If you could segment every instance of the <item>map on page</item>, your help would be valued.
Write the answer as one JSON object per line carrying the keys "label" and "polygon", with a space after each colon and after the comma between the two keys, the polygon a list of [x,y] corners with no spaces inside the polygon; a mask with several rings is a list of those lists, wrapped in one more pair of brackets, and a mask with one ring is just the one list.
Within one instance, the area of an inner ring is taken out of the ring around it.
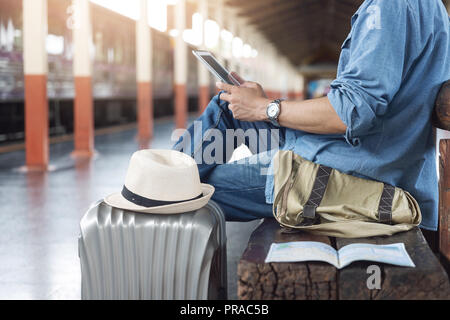
{"label": "map on page", "polygon": [[275,262],[292,262],[315,261],[320,261],[329,263],[340,269],[356,261],[369,261],[389,264],[406,267],[415,267],[414,263],[409,256],[403,243],[399,243],[386,245],[379,245],[359,243],[351,244],[341,248],[340,250],[336,250],[329,245],[319,242],[311,242],[305,241],[303,242],[273,243],[265,260],[266,263]]}

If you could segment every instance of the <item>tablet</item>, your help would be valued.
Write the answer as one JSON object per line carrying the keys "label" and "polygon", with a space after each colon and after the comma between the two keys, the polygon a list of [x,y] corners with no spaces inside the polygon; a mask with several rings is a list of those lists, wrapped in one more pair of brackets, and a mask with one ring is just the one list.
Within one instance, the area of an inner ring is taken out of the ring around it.
{"label": "tablet", "polygon": [[193,50],[192,52],[209,70],[212,73],[219,79],[223,82],[228,84],[233,85],[239,86],[240,85],[239,81],[232,76],[231,73],[226,70],[215,58],[210,52],[206,51],[199,51]]}

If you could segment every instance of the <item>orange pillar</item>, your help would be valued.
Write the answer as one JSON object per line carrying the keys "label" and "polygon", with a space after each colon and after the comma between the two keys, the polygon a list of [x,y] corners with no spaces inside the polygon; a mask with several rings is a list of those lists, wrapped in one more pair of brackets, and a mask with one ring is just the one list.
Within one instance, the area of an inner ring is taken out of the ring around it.
{"label": "orange pillar", "polygon": [[187,124],[188,101],[186,85],[187,79],[187,45],[183,39],[183,32],[186,27],[186,0],[178,0],[175,9],[175,26],[178,33],[175,42],[174,66],[175,80],[175,122],[176,128],[185,128]]}
{"label": "orange pillar", "polygon": [[74,151],[72,155],[78,157],[91,157],[94,153],[94,115],[93,104],[92,81],[92,66],[91,51],[92,29],[90,14],[90,4],[89,0],[73,0],[74,10],[74,16],[76,20],[73,30],[74,54],[73,68],[75,89],[74,110]]}
{"label": "orange pillar", "polygon": [[48,71],[46,47],[47,27],[47,0],[23,0],[23,41],[24,45],[23,49],[25,89],[25,135],[26,157],[26,165],[28,170],[37,170],[42,171],[47,170],[49,159],[49,130],[47,88],[47,75]]}
{"label": "orange pillar", "polygon": [[296,99],[295,92],[293,91],[289,91],[287,96],[288,100],[294,100]]}
{"label": "orange pillar", "polygon": [[48,117],[47,82],[47,76],[43,75],[25,75],[25,134],[26,156],[26,164],[29,170],[47,170],[49,159],[49,142],[48,137],[49,133],[48,126],[49,126]]}
{"label": "orange pillar", "polygon": [[74,115],[74,148],[73,156],[90,157],[94,155],[94,128],[93,107],[92,84],[92,78],[88,76],[77,76],[74,78],[75,86]]}
{"label": "orange pillar", "polygon": [[139,140],[142,147],[146,147],[153,134],[153,105],[152,82],[152,65],[153,61],[152,54],[152,41],[151,32],[148,19],[148,0],[140,0],[140,18],[137,22],[136,27],[136,52],[137,102],[138,141]]}
{"label": "orange pillar", "polygon": [[187,99],[187,92],[186,85],[184,84],[176,84],[175,87],[175,124],[177,129],[181,128],[185,128],[187,123],[187,112],[188,108]]}
{"label": "orange pillar", "polygon": [[210,93],[209,86],[205,85],[203,85],[199,87],[199,100],[198,98],[199,106],[199,112],[201,115],[206,108],[209,103],[210,99]]}
{"label": "orange pillar", "polygon": [[299,91],[295,92],[295,99],[298,100],[304,100],[304,97],[303,92]]}
{"label": "orange pillar", "polygon": [[137,109],[138,131],[138,140],[143,143],[147,142],[152,138],[153,132],[153,104],[152,83],[140,81],[137,85]]}

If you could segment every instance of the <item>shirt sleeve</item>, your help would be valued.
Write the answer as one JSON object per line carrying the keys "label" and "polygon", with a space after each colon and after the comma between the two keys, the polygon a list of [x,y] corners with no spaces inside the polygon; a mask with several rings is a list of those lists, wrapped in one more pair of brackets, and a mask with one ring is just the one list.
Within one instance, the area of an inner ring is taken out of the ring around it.
{"label": "shirt sleeve", "polygon": [[354,16],[351,33],[343,45],[342,50],[348,50],[348,60],[344,66],[340,65],[337,79],[331,83],[331,89],[328,95],[330,102],[343,122],[347,125],[347,131],[345,135],[347,142],[354,146],[359,144],[361,136],[379,133],[382,129],[382,118],[388,110],[389,105],[399,89],[406,72],[406,54],[411,42],[409,38],[409,33],[414,32],[414,17],[406,0],[374,0],[369,2]]}

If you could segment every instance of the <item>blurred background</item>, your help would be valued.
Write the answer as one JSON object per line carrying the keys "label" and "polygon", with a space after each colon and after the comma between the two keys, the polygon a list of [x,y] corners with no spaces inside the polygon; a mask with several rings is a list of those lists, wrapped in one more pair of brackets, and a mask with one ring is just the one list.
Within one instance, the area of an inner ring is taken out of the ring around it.
{"label": "blurred background", "polygon": [[[155,118],[174,115],[174,83],[176,39],[180,32],[187,47],[185,61],[188,111],[196,112],[199,107],[199,86],[208,86],[208,97],[214,93],[214,79],[207,74],[208,80],[199,79],[198,62],[191,53],[191,49],[202,48],[212,51],[227,68],[237,71],[245,78],[262,83],[270,95],[299,98],[320,96],[327,93],[328,84],[335,75],[340,46],[350,28],[350,17],[362,1],[265,1],[245,1],[205,0],[202,8],[201,1],[185,1],[185,29],[180,31],[176,29],[175,12],[177,0],[149,0],[147,18],[151,35],[152,81]],[[89,55],[92,63],[92,89],[94,105],[95,129],[137,122],[136,106],[137,96],[136,71],[136,23],[140,18],[140,0],[91,0],[88,14],[88,26],[83,26],[91,43]],[[48,28],[46,37],[35,41],[45,40],[45,52],[48,62],[47,94],[49,111],[49,136],[54,137],[74,133],[73,109],[75,94],[73,62],[74,54],[73,28],[78,28],[83,17],[78,17],[72,0],[47,0]],[[22,0],[0,0],[0,146],[23,141],[25,134],[24,94],[25,90],[23,56],[24,51],[23,4]],[[38,51],[36,44],[31,50]]]}
{"label": "blurred background", "polygon": [[[192,54],[190,50],[201,49],[210,50],[229,71],[234,70],[246,79],[261,83],[271,98],[301,99],[325,96],[336,73],[341,47],[349,32],[351,18],[364,0],[72,0],[0,0],[0,218],[0,299],[80,299],[80,275],[77,245],[80,219],[92,203],[121,188],[131,153],[141,148],[169,148],[173,143],[172,130],[186,127],[206,106],[209,100],[216,92],[214,79]],[[227,223],[228,246],[229,298],[236,298],[236,266],[250,234],[259,221],[248,223]],[[248,149],[240,148],[234,159],[249,155]],[[448,10],[450,2],[443,0]]]}

